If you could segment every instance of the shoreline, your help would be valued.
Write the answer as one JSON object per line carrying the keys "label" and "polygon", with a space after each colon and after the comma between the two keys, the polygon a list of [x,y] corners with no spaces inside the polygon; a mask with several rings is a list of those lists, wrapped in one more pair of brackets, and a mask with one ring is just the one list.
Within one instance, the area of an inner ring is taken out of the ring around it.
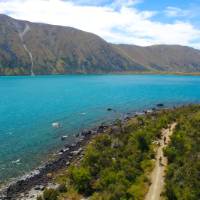
{"label": "shoreline", "polygon": [[[164,71],[116,71],[116,72],[94,73],[75,73],[57,74],[41,74],[35,75],[36,77],[39,76],[57,76],[74,75],[168,75],[185,76],[200,76],[200,72],[176,72],[170,71],[172,72]],[[0,77],[19,77],[21,76],[28,77],[32,75],[28,74],[8,75],[0,74]]]}
{"label": "shoreline", "polygon": [[56,152],[57,158],[54,159],[46,162],[45,164],[39,167],[27,174],[21,177],[20,177],[15,181],[11,182],[0,188],[0,200],[1,198],[10,199],[14,199],[18,197],[20,193],[23,193],[29,190],[33,187],[37,185],[42,185],[46,186],[51,179],[51,177],[48,177],[48,174],[52,173],[70,165],[70,163],[77,159],[81,154],[83,150],[83,147],[85,147],[92,137],[101,133],[99,129],[102,127],[102,130],[106,127],[101,125],[101,126],[91,130],[81,132],[79,137],[76,137],[76,140],[71,144],[65,144],[63,148]]}
{"label": "shoreline", "polygon": [[[93,138],[102,133],[106,132],[110,128],[116,125],[114,120],[108,124],[102,123],[98,126],[92,129],[86,131],[82,131],[80,134],[76,135],[75,141],[71,144],[65,144],[64,147],[57,152],[58,157],[53,160],[49,161],[45,164],[32,171],[28,174],[21,177],[15,181],[8,184],[0,188],[0,198],[5,199],[15,199],[19,198],[21,194],[25,194],[35,187],[39,191],[43,190],[43,188],[47,187],[50,182],[52,177],[48,176],[49,175],[67,167],[74,161],[81,159],[83,156],[84,149],[91,140]],[[144,115],[150,113],[158,112],[164,109],[171,109],[166,107],[162,104],[158,104],[156,107],[151,109],[142,111],[143,112],[138,112],[128,113],[123,116],[121,120],[123,124],[136,117],[140,115]],[[162,105],[161,107],[157,106]],[[175,107],[171,108],[174,109]]]}

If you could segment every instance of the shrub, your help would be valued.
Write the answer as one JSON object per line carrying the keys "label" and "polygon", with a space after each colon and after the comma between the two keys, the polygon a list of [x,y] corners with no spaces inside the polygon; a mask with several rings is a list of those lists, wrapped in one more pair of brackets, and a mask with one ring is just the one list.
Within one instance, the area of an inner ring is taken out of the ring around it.
{"label": "shrub", "polygon": [[91,188],[90,183],[91,178],[92,178],[88,169],[84,167],[72,167],[70,170],[70,179],[72,183],[78,191],[78,192],[82,193],[86,193],[87,194],[91,192]]}
{"label": "shrub", "polygon": [[52,188],[48,189],[45,189],[43,195],[43,199],[46,200],[57,200],[58,198],[58,191],[54,189],[50,189]]}

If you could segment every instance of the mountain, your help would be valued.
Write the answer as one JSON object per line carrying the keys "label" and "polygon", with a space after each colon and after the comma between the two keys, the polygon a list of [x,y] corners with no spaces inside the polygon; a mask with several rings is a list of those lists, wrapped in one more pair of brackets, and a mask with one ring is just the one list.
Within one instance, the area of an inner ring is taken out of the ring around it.
{"label": "mountain", "polygon": [[40,74],[55,74],[78,73],[100,73],[121,72],[138,71],[136,72],[151,71],[187,72],[200,72],[200,51],[188,47],[176,46],[162,46],[141,47],[130,45],[116,45],[108,43],[97,35],[69,27],[58,26],[39,23],[32,23],[27,21],[17,20],[5,15],[0,14],[0,75],[17,75]]}
{"label": "mountain", "polygon": [[150,70],[154,70],[170,72],[200,72],[200,51],[189,47],[176,45],[157,45],[145,47],[141,47],[132,45],[125,45],[121,44],[123,45],[118,45],[118,47],[125,51],[127,55],[128,55],[137,62],[141,64],[143,66],[150,69]]}
{"label": "mountain", "polygon": [[36,23],[32,23],[25,21],[16,20],[4,15],[0,15],[0,74],[30,74],[31,72],[37,74],[51,74],[74,73],[99,73],[117,71],[122,71],[130,69],[133,70],[144,70],[145,68],[134,62],[124,53],[118,48],[108,43],[99,37],[93,34],[85,32],[69,27],[56,26]]}

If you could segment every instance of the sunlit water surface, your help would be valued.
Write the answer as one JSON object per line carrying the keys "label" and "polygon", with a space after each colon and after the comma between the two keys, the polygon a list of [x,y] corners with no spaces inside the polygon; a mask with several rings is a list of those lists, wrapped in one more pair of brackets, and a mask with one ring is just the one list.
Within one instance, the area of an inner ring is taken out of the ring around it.
{"label": "sunlit water surface", "polygon": [[[106,121],[112,120],[117,117],[122,113],[137,111],[153,107],[158,103],[163,103],[167,106],[169,106],[200,102],[200,76],[194,76],[156,75],[68,75],[64,76],[46,76],[24,77],[0,77],[0,174],[0,181],[4,181],[21,175],[33,169],[38,166],[51,154],[64,145],[60,138],[63,135],[72,135],[85,128],[92,127]],[[58,121],[63,126],[58,129],[54,129],[51,124]],[[118,114],[106,111],[108,107],[116,110]]]}

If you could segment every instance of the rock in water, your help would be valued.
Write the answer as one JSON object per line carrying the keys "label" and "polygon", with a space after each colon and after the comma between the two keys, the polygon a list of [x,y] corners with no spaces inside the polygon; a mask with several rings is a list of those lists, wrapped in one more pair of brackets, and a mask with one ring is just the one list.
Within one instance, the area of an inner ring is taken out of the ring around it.
{"label": "rock in water", "polygon": [[69,137],[67,136],[62,136],[61,139],[63,141],[67,139]]}
{"label": "rock in water", "polygon": [[18,159],[14,161],[12,161],[13,164],[17,164],[21,162],[20,161],[22,160]]}
{"label": "rock in water", "polygon": [[161,103],[156,105],[158,106],[156,107],[163,107],[165,105]]}
{"label": "rock in water", "polygon": [[53,122],[52,125],[53,128],[60,128],[61,126],[59,122]]}

